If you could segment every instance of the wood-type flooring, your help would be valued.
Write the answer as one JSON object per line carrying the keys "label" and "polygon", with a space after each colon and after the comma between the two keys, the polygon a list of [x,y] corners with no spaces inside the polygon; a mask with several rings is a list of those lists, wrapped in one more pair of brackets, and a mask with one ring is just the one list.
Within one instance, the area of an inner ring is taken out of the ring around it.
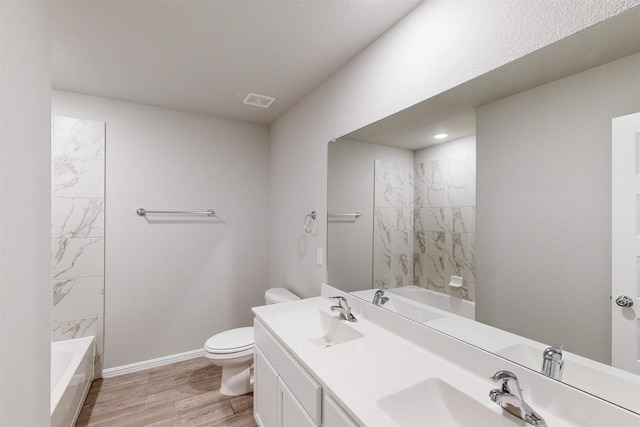
{"label": "wood-type flooring", "polygon": [[75,427],[93,426],[98,427],[154,427],[183,426],[196,427],[200,426],[217,427],[227,426],[240,427],[253,427],[257,425],[253,417],[253,394],[234,397],[223,396],[219,390],[221,374],[221,369],[202,357],[147,370],[94,381]]}

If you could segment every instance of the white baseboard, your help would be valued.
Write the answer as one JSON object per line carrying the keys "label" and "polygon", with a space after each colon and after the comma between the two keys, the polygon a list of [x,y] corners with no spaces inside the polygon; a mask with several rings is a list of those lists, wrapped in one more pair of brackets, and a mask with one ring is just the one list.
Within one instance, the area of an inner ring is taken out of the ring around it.
{"label": "white baseboard", "polygon": [[199,349],[191,351],[167,356],[163,357],[116,367],[104,369],[102,372],[102,378],[109,378],[121,375],[166,365],[199,357],[204,357],[204,349]]}

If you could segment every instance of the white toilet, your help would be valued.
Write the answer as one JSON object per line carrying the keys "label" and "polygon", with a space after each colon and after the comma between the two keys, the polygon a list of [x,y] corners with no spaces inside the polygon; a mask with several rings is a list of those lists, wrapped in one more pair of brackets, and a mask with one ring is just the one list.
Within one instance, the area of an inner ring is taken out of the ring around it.
{"label": "white toilet", "polygon": [[[253,327],[243,327],[222,332],[213,336],[207,340],[204,346],[205,356],[218,366],[222,367],[222,374],[220,390],[221,394],[228,396],[237,396],[252,392],[251,369],[253,364],[254,342]],[[265,293],[266,304],[274,304],[301,299],[286,289],[282,288],[270,288]]]}

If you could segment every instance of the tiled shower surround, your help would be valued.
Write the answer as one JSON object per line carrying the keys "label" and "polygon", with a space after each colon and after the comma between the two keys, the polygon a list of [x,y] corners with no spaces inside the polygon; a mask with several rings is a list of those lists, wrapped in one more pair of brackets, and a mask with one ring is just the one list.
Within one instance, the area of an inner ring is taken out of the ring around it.
{"label": "tiled shower surround", "polygon": [[[374,286],[396,287],[414,285],[475,301],[475,138],[472,137],[427,148],[416,152],[416,161],[414,165],[379,160],[375,160],[374,245]],[[451,288],[446,285],[452,275],[464,277],[462,288]]]}
{"label": "tiled shower surround", "polygon": [[103,349],[104,299],[104,228],[105,123],[58,116],[53,117],[52,155],[52,216],[51,239],[51,272],[53,295],[53,340],[57,341],[94,335],[97,343],[96,376],[101,377]]}

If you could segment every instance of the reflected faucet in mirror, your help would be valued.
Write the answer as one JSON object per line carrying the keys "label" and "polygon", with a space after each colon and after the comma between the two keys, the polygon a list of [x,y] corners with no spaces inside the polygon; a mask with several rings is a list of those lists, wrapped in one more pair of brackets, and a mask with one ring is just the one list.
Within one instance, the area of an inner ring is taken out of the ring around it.
{"label": "reflected faucet in mirror", "polygon": [[[612,122],[640,111],[640,72],[640,5],[618,15],[377,122],[343,136],[328,146],[328,212],[339,212],[346,206],[363,214],[358,222],[327,221],[327,283],[380,306],[386,296],[391,298],[382,307],[546,375],[640,414],[640,371],[638,355],[637,289],[617,288],[612,260],[617,260],[612,242],[613,212],[627,215],[627,209],[613,209],[612,196],[616,188],[611,178],[613,154]],[[430,136],[446,127],[450,137],[434,146]],[[618,227],[635,237],[635,208],[628,210],[634,228]],[[636,136],[627,138],[635,151]],[[632,362],[622,363],[616,352]],[[540,306],[550,315],[540,317]],[[550,346],[562,342],[562,350]],[[601,161],[611,155],[612,162]],[[638,283],[627,279],[619,283]]]}
{"label": "reflected faucet in mirror", "polygon": [[543,358],[542,373],[548,376],[557,380],[562,380],[562,375],[564,368],[564,362],[562,359],[562,355],[563,345],[549,347],[543,351]]}
{"label": "reflected faucet in mirror", "polygon": [[373,304],[379,306],[383,306],[385,303],[389,301],[389,297],[384,296],[385,292],[386,292],[386,288],[382,287],[382,288],[377,290],[374,295],[374,297],[372,301]]}

